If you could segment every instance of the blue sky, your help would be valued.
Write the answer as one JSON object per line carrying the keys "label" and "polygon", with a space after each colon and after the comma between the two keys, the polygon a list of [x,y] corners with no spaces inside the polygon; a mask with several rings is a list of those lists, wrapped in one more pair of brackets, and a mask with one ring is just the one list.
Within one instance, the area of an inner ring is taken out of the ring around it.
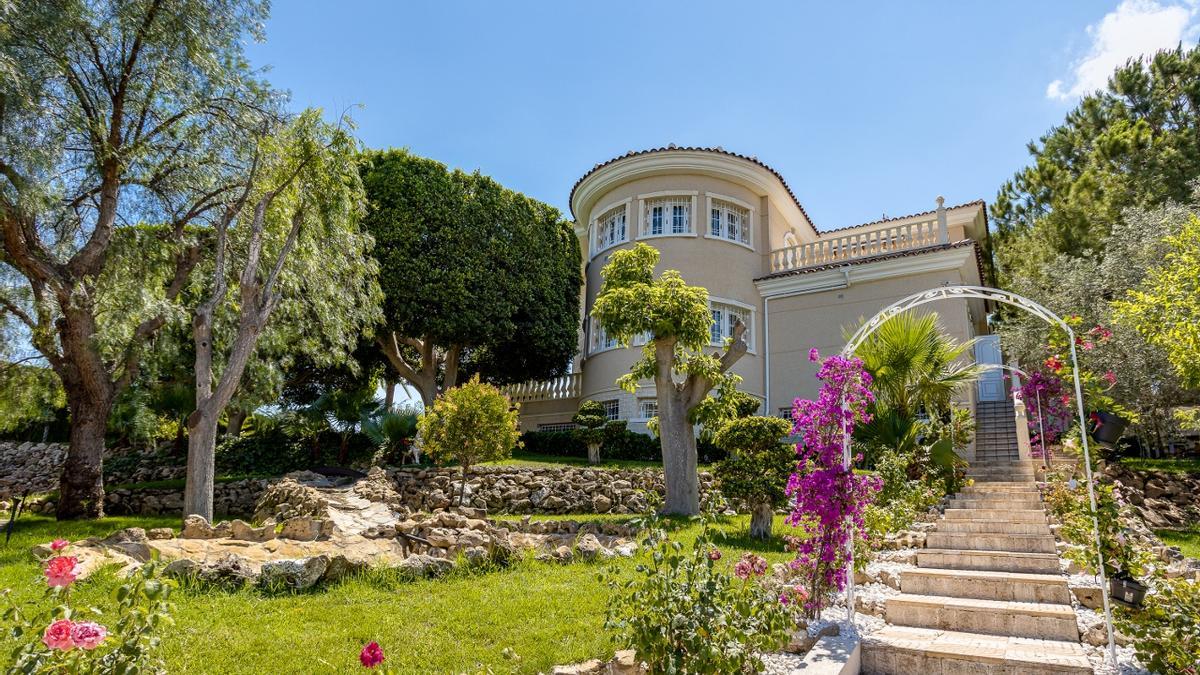
{"label": "blue sky", "polygon": [[1196,6],[1143,0],[1112,2],[779,3],[651,2],[378,2],[276,1],[264,43],[250,46],[250,57],[277,86],[292,91],[294,107],[319,106],[333,113],[354,105],[361,138],[369,147],[403,147],[463,169],[478,169],[512,188],[566,210],[570,187],[592,165],[628,151],[664,145],[708,145],[756,156],[782,173],[821,230],[930,209],[939,193],[951,204],[994,197],[999,184],[1027,161],[1026,144],[1060,121],[1080,94],[1103,84],[1107,71],[1127,57],[1196,38]]}

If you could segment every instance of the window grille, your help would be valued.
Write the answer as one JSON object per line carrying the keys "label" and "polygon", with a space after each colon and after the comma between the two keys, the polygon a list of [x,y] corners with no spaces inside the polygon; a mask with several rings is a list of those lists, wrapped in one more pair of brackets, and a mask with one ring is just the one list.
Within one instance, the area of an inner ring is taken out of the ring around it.
{"label": "window grille", "polygon": [[645,201],[643,217],[643,236],[657,236],[667,234],[688,234],[692,232],[691,223],[691,209],[692,201],[690,197],[682,196],[650,199]]}

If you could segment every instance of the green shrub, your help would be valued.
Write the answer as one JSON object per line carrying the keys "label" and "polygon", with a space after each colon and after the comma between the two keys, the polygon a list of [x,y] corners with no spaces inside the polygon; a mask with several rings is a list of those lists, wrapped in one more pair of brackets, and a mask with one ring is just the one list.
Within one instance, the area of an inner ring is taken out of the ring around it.
{"label": "green shrub", "polygon": [[758,538],[770,538],[774,509],[787,503],[786,487],[791,474],[796,471],[797,459],[795,448],[781,442],[793,426],[788,421],[774,417],[745,417],[728,421],[714,436],[714,444],[727,450],[728,456],[714,466],[719,488],[723,496],[744,501],[751,509],[750,536]]}
{"label": "green shrub", "polygon": [[519,442],[518,421],[518,410],[498,388],[482,381],[476,374],[470,381],[443,393],[420,419],[419,426],[424,451],[431,459],[442,462],[453,460],[460,465],[463,477],[459,500],[461,504],[465,490],[466,477],[471,465],[483,462],[500,460],[508,457]]}
{"label": "green shrub", "polygon": [[1144,606],[1140,610],[1122,611],[1118,613],[1118,629],[1133,638],[1138,660],[1151,671],[1161,673],[1185,673],[1193,675],[1200,673],[1200,583],[1182,578],[1162,580],[1147,596]]}
{"label": "green shrub", "polygon": [[567,431],[531,431],[521,434],[519,443],[524,451],[532,454],[559,457],[569,457],[586,458],[586,445],[576,435],[572,430]]}
{"label": "green shrub", "polygon": [[722,562],[720,550],[713,545],[711,532],[712,512],[707,508],[700,518],[701,531],[689,548],[669,538],[659,519],[648,516],[643,545],[652,554],[638,565],[631,579],[614,568],[602,576],[610,590],[606,627],[617,632],[622,644],[633,648],[654,673],[732,673],[761,672],[763,666],[759,655],[782,646],[795,622],[794,611],[807,597],[800,587],[768,588],[764,575],[768,568],[766,560],[748,552],[735,566],[732,560]]}

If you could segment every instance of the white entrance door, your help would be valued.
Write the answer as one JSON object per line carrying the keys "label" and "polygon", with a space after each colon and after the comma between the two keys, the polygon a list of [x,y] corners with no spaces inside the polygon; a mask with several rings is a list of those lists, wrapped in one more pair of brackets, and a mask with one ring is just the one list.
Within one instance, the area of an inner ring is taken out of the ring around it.
{"label": "white entrance door", "polygon": [[[985,371],[977,382],[978,400],[983,401],[1006,401],[1003,373],[999,368],[993,368]],[[981,365],[1000,365],[1002,361],[999,340],[999,336],[993,335],[979,336],[974,346],[976,362]]]}

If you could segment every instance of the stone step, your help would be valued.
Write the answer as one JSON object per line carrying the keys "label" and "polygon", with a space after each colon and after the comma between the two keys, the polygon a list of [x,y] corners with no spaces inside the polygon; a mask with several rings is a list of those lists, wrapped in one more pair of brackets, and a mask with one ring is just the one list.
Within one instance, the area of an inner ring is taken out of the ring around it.
{"label": "stone step", "polygon": [[946,675],[954,673],[969,673],[973,675],[1026,675],[1032,673],[1063,675],[1092,675],[1093,669],[1081,645],[1077,642],[997,636],[903,626],[887,626],[863,638],[862,672],[867,675]]}
{"label": "stone step", "polygon": [[927,534],[926,546],[930,548],[987,551],[1005,551],[1039,553],[1057,553],[1054,537],[1049,534],[1016,534],[953,532],[934,531]]}
{"label": "stone step", "polygon": [[1001,495],[1005,494],[1026,495],[1041,495],[1036,483],[1016,481],[992,481],[984,483],[970,485],[963,488],[958,494],[963,495]]}
{"label": "stone step", "polygon": [[904,594],[888,597],[886,605],[886,619],[888,623],[928,628],[961,629],[966,632],[1078,642],[1080,637],[1075,613],[1070,604],[1058,604]]}
{"label": "stone step", "polygon": [[973,509],[948,508],[944,512],[944,516],[947,521],[954,520],[980,520],[985,519],[1002,520],[1013,522],[1046,523],[1048,519],[1043,509]]}
{"label": "stone step", "polygon": [[1053,553],[946,549],[927,548],[917,551],[917,563],[919,567],[949,569],[999,571],[1045,574],[1055,574],[1060,572],[1059,557]]}
{"label": "stone step", "polygon": [[926,568],[906,569],[901,572],[901,589],[907,594],[1024,602],[1049,603],[1070,605],[1071,597],[1066,578],[1060,574],[1032,574],[1026,573]]}
{"label": "stone step", "polygon": [[978,499],[974,498],[968,499],[956,497],[949,500],[948,507],[958,509],[1006,510],[1035,509],[1041,506],[1040,500],[1033,499],[1011,498]]}
{"label": "stone step", "polygon": [[956,520],[942,519],[936,525],[936,532],[957,533],[1027,534],[1044,535],[1050,535],[1049,525],[1045,522],[1025,522],[994,519],[970,519]]}

